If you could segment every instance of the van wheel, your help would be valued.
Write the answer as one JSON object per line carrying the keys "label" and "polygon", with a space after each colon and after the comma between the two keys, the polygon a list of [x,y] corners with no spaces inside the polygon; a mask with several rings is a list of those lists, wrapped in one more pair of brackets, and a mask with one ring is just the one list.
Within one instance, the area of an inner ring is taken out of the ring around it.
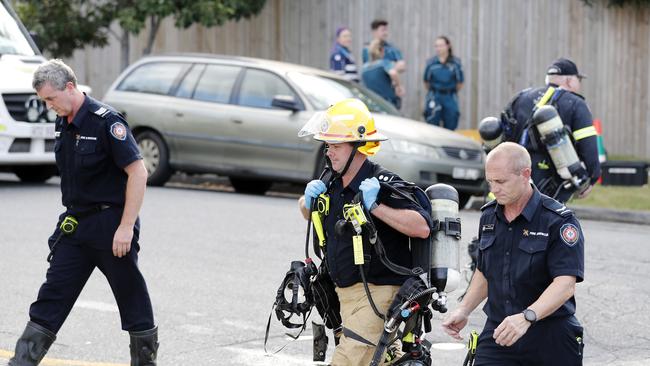
{"label": "van wheel", "polygon": [[231,183],[236,192],[241,193],[261,195],[265,194],[271,186],[271,182],[267,181],[252,179],[240,178],[228,177]]}
{"label": "van wheel", "polygon": [[168,180],[173,172],[170,167],[169,162],[169,153],[166,144],[160,135],[152,131],[144,131],[137,134],[135,138],[138,144],[148,175],[147,184],[153,186],[163,186]]}
{"label": "van wheel", "polygon": [[58,173],[56,166],[48,165],[32,165],[30,166],[18,166],[13,169],[14,172],[22,182],[29,183],[42,183],[46,181]]}

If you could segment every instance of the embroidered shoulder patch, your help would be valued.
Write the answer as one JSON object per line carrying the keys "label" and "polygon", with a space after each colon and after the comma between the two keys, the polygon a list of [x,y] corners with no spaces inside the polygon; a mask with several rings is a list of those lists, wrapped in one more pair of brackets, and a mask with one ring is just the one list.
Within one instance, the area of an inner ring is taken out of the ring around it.
{"label": "embroidered shoulder patch", "polygon": [[126,139],[127,135],[127,130],[125,125],[120,122],[116,122],[111,125],[110,130],[111,135],[118,140],[123,141]]}
{"label": "embroidered shoulder patch", "polygon": [[563,225],[560,230],[560,235],[565,244],[571,247],[575,245],[578,241],[580,237],[579,230],[575,225],[569,223]]}

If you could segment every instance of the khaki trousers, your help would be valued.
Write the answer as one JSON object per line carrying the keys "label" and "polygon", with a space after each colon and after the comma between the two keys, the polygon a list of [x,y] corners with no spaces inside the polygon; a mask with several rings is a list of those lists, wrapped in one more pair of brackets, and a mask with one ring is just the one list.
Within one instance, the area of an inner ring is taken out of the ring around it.
{"label": "khaki trousers", "polygon": [[[367,297],[362,283],[358,283],[352,286],[343,288],[336,287],[336,291],[340,302],[343,327],[355,333],[374,344],[378,342],[383,330],[383,321],[373,311]],[[374,354],[375,347],[366,344],[347,337],[343,334],[340,339],[340,343],[336,348],[332,360],[331,366],[346,366],[369,365]],[[399,289],[399,286],[368,284],[371,295],[378,309],[382,314],[386,313]],[[398,340],[391,348],[397,346],[401,352],[401,345]]]}

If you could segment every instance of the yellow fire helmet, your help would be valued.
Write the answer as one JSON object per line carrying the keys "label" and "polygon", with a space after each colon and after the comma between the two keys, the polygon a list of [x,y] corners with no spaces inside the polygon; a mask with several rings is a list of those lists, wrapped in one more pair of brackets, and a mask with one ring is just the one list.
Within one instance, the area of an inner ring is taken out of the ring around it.
{"label": "yellow fire helmet", "polygon": [[360,100],[353,98],[349,98],[336,103],[323,112],[317,112],[303,127],[298,134],[299,137],[313,135],[315,140],[322,141],[327,143],[366,142],[366,143],[358,147],[358,151],[368,156],[372,156],[378,152],[380,147],[380,141],[384,141],[388,139],[387,137],[376,130],[374,119],[365,104]]}

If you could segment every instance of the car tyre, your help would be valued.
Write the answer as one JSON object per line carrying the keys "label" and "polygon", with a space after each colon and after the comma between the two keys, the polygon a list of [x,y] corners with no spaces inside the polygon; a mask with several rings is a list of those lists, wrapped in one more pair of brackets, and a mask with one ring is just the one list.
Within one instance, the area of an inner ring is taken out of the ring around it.
{"label": "car tyre", "polygon": [[262,180],[241,178],[229,177],[231,183],[236,192],[241,193],[249,194],[262,195],[266,193],[271,186],[271,182]]}
{"label": "car tyre", "polygon": [[154,131],[144,131],[136,135],[136,140],[144,161],[148,174],[147,184],[153,186],[162,186],[168,181],[173,172],[169,164],[169,151],[162,137]]}
{"label": "car tyre", "polygon": [[464,209],[471,197],[471,194],[467,193],[462,193],[460,192],[458,193],[459,197],[459,209]]}
{"label": "car tyre", "polygon": [[48,165],[31,165],[29,166],[18,166],[13,169],[14,172],[22,182],[29,183],[42,183],[46,181],[58,173],[56,166]]}

